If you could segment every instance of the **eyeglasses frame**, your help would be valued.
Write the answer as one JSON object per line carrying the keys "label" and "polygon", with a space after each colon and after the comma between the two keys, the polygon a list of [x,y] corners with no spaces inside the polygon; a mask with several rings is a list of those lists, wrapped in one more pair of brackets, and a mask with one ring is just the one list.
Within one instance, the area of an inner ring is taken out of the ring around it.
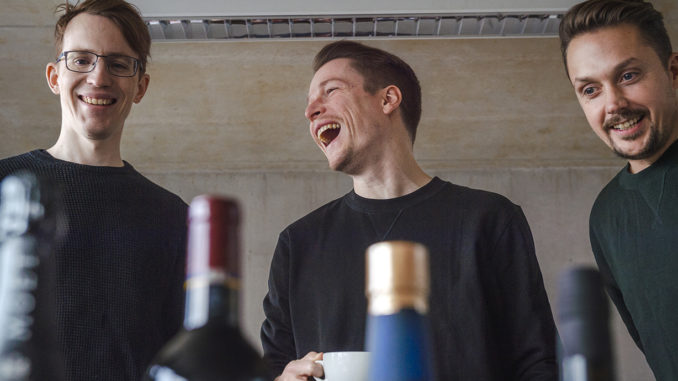
{"label": "eyeglasses frame", "polygon": [[[93,71],[96,67],[100,58],[117,57],[124,57],[132,59],[134,63],[134,70],[133,74],[127,76],[125,75],[119,75],[112,73],[107,62],[105,66],[108,73],[114,76],[123,78],[127,78],[134,77],[138,72],[141,65],[140,60],[134,57],[119,54],[107,55],[100,55],[90,51],[74,50],[69,51],[63,51],[56,59],[55,64],[63,60],[66,68],[70,71],[78,73],[88,73]],[[67,60],[67,55],[70,53],[85,53],[94,55],[97,57],[90,70],[88,71],[77,71],[72,69],[68,67]]]}

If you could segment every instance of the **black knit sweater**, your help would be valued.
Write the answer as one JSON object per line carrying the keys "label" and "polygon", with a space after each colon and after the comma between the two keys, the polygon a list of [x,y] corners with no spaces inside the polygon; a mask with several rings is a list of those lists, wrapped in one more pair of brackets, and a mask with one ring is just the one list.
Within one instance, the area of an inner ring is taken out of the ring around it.
{"label": "black knit sweater", "polygon": [[105,167],[82,165],[56,159],[43,150],[37,150],[0,161],[0,179],[20,169],[27,169],[60,187],[67,221],[66,237],[55,249],[56,272],[56,335],[65,356],[68,380],[139,380],[145,368],[158,350],[180,327],[183,315],[183,290],[187,205],[177,196],[151,182],[125,162],[123,167]]}
{"label": "black knit sweater", "polygon": [[439,380],[546,380],[557,380],[555,356],[555,327],[534,249],[531,233],[521,209],[500,195],[459,186],[434,178],[431,182],[413,193],[398,198],[383,200],[365,199],[352,192],[320,208],[294,223],[281,233],[271,266],[268,293],[263,303],[266,319],[260,332],[265,356],[276,373],[280,374],[287,363],[312,351],[363,350],[365,341],[366,304],[365,289],[365,251],[371,243],[386,240],[408,240],[423,243],[430,252],[431,291],[429,315],[434,345],[433,349]]}

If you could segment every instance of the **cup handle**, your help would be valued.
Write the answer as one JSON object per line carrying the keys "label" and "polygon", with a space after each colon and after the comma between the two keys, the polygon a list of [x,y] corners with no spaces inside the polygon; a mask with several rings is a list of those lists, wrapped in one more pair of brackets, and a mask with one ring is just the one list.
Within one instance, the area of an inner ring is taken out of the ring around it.
{"label": "cup handle", "polygon": [[[323,360],[315,360],[314,362],[321,365],[322,366],[324,366]],[[313,378],[317,381],[325,381],[325,380],[324,376],[323,378],[319,378],[314,376]]]}

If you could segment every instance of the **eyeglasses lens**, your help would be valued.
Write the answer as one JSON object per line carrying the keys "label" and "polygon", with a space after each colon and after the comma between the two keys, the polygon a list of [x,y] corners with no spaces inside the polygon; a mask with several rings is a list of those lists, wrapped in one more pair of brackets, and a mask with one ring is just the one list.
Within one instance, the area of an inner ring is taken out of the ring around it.
{"label": "eyeglasses lens", "polygon": [[68,69],[77,72],[84,73],[91,72],[95,67],[98,61],[98,57],[102,57],[110,74],[122,77],[130,77],[136,75],[137,65],[136,60],[132,57],[116,55],[106,56],[97,56],[96,54],[89,52],[82,52],[72,51],[70,52],[66,52],[66,65]]}

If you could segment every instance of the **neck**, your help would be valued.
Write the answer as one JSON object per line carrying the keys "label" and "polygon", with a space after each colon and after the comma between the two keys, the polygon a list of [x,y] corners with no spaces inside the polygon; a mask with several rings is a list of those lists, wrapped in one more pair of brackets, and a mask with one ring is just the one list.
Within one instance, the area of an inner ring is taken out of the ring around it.
{"label": "neck", "polygon": [[391,152],[390,157],[384,158],[376,165],[365,169],[360,174],[352,175],[354,189],[355,193],[364,198],[377,199],[389,199],[399,197],[413,192],[425,185],[431,180],[431,177],[423,171],[414,158],[411,147],[405,152],[396,150]]}
{"label": "neck", "polygon": [[80,139],[76,137],[69,139],[62,131],[56,143],[47,150],[49,154],[58,159],[75,163],[94,166],[105,166],[120,167],[124,166],[120,152],[120,139],[111,138],[111,139],[100,140]]}
{"label": "neck", "polygon": [[649,158],[641,160],[629,160],[629,171],[632,175],[640,172],[649,167],[653,164],[660,158],[661,158],[668,148],[672,146],[678,139],[678,128],[675,127],[673,137],[667,141],[666,145],[659,151]]}
{"label": "neck", "polygon": [[189,330],[201,327],[211,322],[226,323],[232,326],[238,326],[238,291],[227,287],[222,284],[210,284],[196,287],[188,287],[186,294],[186,302],[184,323],[184,327]]}

